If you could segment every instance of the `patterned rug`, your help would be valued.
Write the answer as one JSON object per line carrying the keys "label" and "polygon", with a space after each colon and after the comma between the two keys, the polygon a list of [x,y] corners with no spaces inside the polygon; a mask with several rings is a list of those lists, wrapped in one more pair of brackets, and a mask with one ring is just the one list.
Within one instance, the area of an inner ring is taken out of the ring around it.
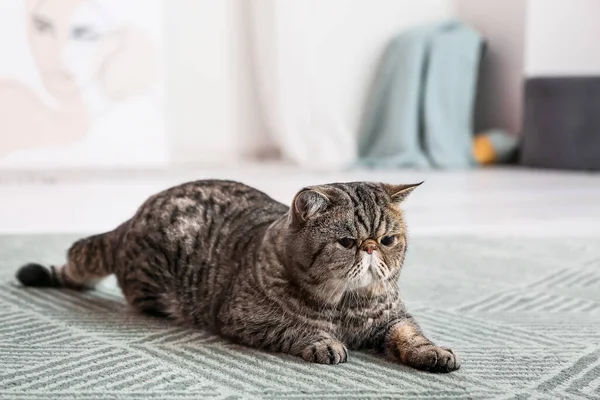
{"label": "patterned rug", "polygon": [[122,298],[110,280],[98,291],[82,293],[67,291],[22,289],[13,280],[15,269],[26,261],[61,262],[65,249],[74,238],[67,236],[0,236],[0,399],[320,399],[383,398],[510,399],[600,399],[600,252],[597,239],[480,239],[469,237],[413,238],[401,282],[407,304],[427,333],[438,343],[450,346],[461,355],[463,367],[455,373],[439,375],[420,372],[387,362],[372,354],[351,351],[348,363],[336,366],[312,365],[292,357],[267,353],[231,344],[205,332],[183,329],[160,320],[135,315],[127,311]]}

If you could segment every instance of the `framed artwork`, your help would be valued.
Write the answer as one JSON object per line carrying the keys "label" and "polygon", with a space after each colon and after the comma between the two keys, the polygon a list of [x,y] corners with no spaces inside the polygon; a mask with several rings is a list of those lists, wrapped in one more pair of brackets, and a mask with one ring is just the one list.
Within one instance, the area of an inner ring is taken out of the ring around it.
{"label": "framed artwork", "polygon": [[164,126],[164,93],[162,13],[160,0],[1,0],[0,12],[0,169],[158,166],[168,162],[168,151]]}

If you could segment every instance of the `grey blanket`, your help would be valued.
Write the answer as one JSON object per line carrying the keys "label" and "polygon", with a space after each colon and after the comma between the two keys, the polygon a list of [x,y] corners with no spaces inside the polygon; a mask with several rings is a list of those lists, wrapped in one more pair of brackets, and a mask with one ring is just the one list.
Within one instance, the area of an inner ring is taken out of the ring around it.
{"label": "grey blanket", "polygon": [[359,148],[359,163],[365,166],[383,168],[405,167],[422,168],[462,168],[475,166],[473,155],[473,115],[479,66],[484,42],[479,33],[459,21],[451,20],[418,27],[399,34],[388,46],[381,63],[361,128]]}

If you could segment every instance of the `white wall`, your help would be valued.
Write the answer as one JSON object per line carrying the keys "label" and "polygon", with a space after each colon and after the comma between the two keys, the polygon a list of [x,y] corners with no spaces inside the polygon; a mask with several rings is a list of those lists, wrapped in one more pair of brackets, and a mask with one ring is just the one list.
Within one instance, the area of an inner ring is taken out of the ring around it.
{"label": "white wall", "polygon": [[[396,33],[415,25],[456,15],[481,32],[487,40],[488,48],[482,66],[475,124],[476,129],[502,128],[516,134],[521,132],[523,104],[523,84],[526,76],[556,74],[575,75],[600,73],[600,24],[595,22],[600,14],[600,0],[285,0],[278,1],[312,1],[317,12],[308,29],[321,38],[313,50],[313,57],[320,59],[318,83],[346,127],[356,135],[376,68],[386,44]],[[168,65],[167,128],[171,139],[172,159],[177,162],[234,162],[242,157],[274,153],[274,146],[263,120],[254,82],[251,42],[249,36],[250,2],[238,0],[179,0],[165,3],[166,44]]]}
{"label": "white wall", "polygon": [[[248,31],[248,2],[236,0],[179,0],[164,3],[168,75],[167,106],[167,129],[171,138],[172,159],[177,162],[231,162],[245,156],[272,152],[273,146],[262,119],[253,80],[253,67]],[[342,121],[353,133],[357,133],[362,112],[377,64],[385,46],[394,35],[411,26],[453,15],[452,0],[301,0],[314,2],[317,13],[308,29],[321,38],[313,53],[320,61],[321,73],[318,84],[332,101],[342,117]]]}
{"label": "white wall", "polygon": [[167,73],[167,99],[166,104],[167,126],[172,154],[179,163],[193,161],[201,157],[214,161],[226,155],[234,156],[232,150],[235,146],[236,118],[235,114],[239,79],[235,66],[237,46],[237,28],[234,22],[234,0],[179,0],[165,4],[165,22]]}
{"label": "white wall", "polygon": [[[385,46],[394,35],[414,25],[457,15],[477,29],[488,39],[489,49],[483,65],[475,128],[501,127],[511,132],[519,132],[521,126],[523,70],[526,76],[600,74],[600,25],[596,21],[600,11],[600,0],[275,0],[312,2],[316,11],[308,28],[319,38],[311,52],[319,62],[318,84],[349,131],[356,134],[377,66]],[[232,162],[244,157],[273,152],[274,145],[265,126],[256,92],[249,34],[249,2],[242,0],[179,0],[162,3],[164,8],[165,59],[167,66],[166,120],[171,160],[177,162]],[[137,144],[148,140],[149,129],[138,129],[135,136],[121,123],[118,128],[105,130],[115,135],[115,140],[100,136],[106,149],[117,148],[124,150],[118,155],[123,162],[138,163],[129,149],[137,148],[141,160],[166,162],[166,154],[158,158]],[[5,23],[0,25],[0,45],[19,47],[19,52],[13,51],[0,68],[4,76],[10,65],[17,63],[14,70],[22,74],[36,75],[20,57],[31,58],[22,32],[18,35],[7,28],[11,24]],[[11,3],[22,9],[22,1],[1,1],[0,10],[5,19],[11,19]],[[117,138],[131,138],[131,144],[115,146]],[[143,122],[161,132],[147,117]],[[87,153],[71,151],[88,161]],[[159,112],[146,112],[141,115],[151,116]],[[103,146],[88,146],[94,150]]]}
{"label": "white wall", "polygon": [[319,82],[339,109],[344,125],[348,126],[353,133],[358,134],[359,125],[366,101],[385,47],[392,38],[404,30],[417,25],[450,17],[453,13],[452,1],[446,0],[306,0],[317,2],[319,14],[315,15],[314,25],[309,28],[318,32],[322,39],[315,50],[315,58],[321,59]]}
{"label": "white wall", "polygon": [[526,78],[540,76],[567,76],[600,75],[600,24],[598,20],[600,13],[600,0],[502,0],[454,0],[458,16],[478,29],[488,40],[488,53],[483,62],[476,125],[477,129],[499,127],[515,133],[521,130],[523,106],[523,86]]}
{"label": "white wall", "polygon": [[475,127],[477,130],[493,128],[501,128],[515,134],[520,132],[522,121],[523,60],[526,10],[526,2],[522,0],[455,0],[456,10],[459,17],[482,33],[487,41],[487,51],[482,63],[479,93],[477,104]]}
{"label": "white wall", "polygon": [[525,72],[527,76],[565,76],[600,75],[600,0],[529,0],[527,14]]}

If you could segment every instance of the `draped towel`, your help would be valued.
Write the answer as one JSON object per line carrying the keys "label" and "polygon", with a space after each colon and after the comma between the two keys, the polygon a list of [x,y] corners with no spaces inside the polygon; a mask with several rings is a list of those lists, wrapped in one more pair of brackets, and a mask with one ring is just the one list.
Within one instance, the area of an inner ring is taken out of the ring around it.
{"label": "draped towel", "polygon": [[363,121],[359,143],[359,164],[370,167],[451,168],[464,168],[477,165],[473,155],[473,114],[479,66],[484,43],[480,34],[459,21],[453,20],[436,24],[415,28],[401,34],[392,41],[386,50]]}

